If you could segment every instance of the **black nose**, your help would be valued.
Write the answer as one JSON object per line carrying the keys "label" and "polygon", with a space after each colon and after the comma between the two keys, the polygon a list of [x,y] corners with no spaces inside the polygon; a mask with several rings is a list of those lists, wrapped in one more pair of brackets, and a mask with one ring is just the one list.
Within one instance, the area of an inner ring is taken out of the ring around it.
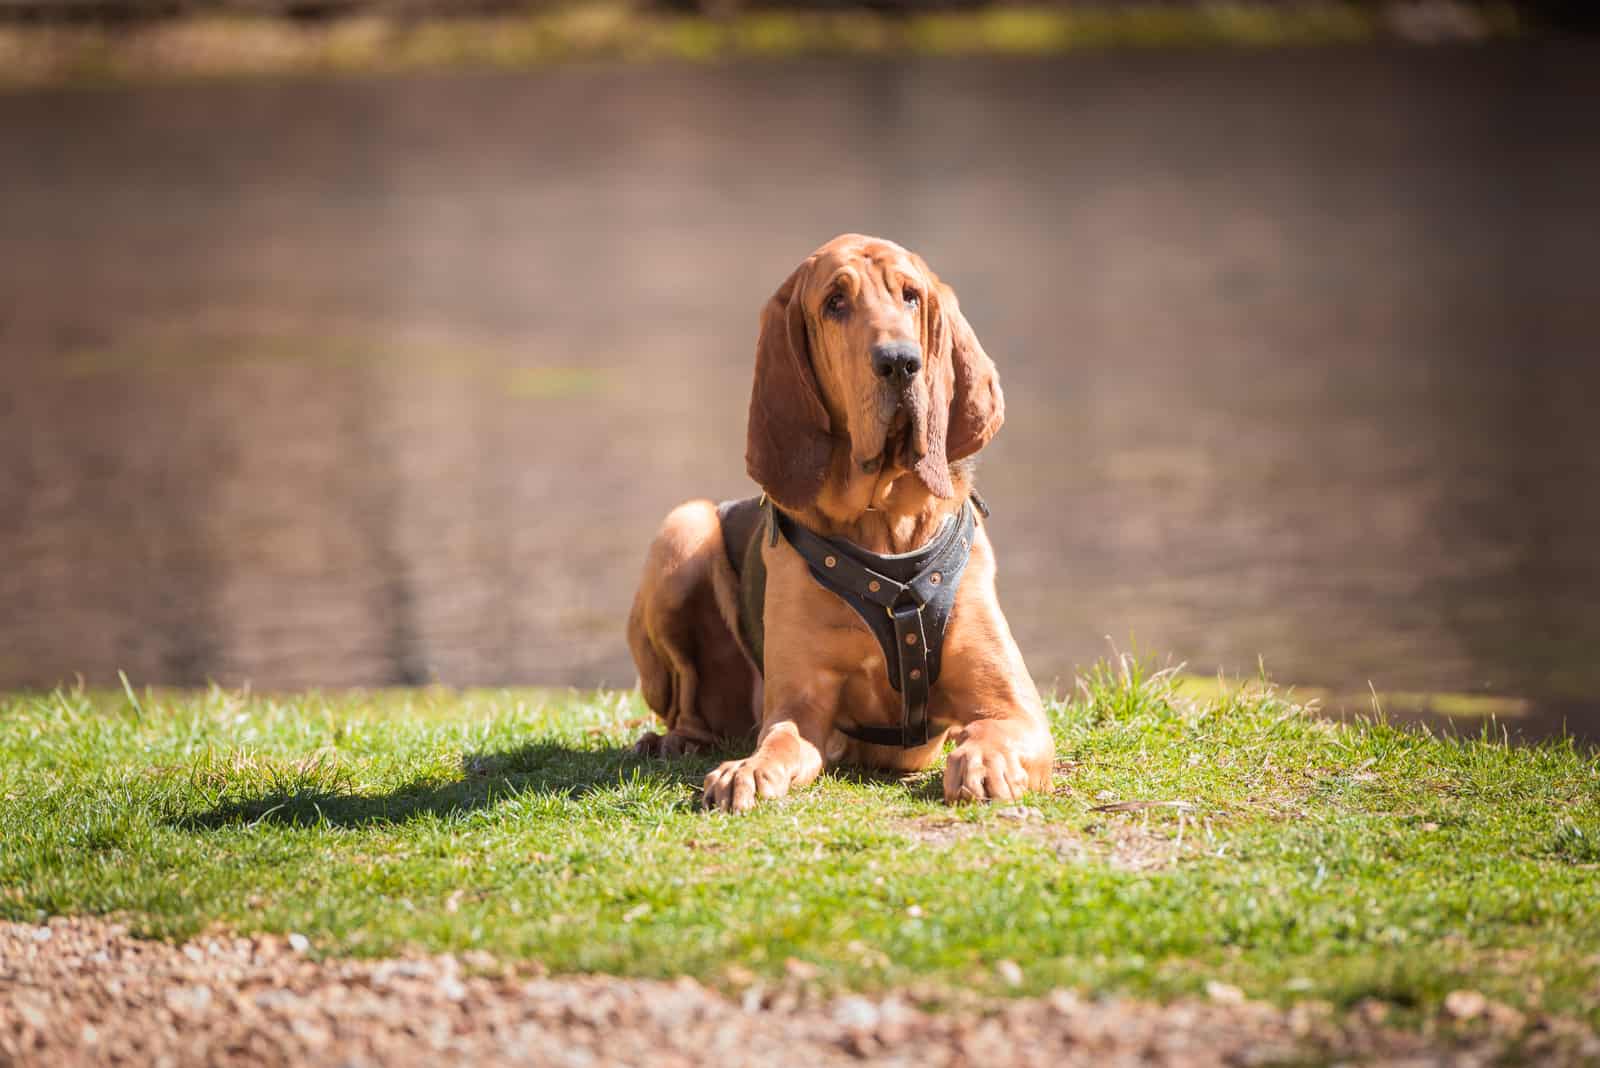
{"label": "black nose", "polygon": [[920,345],[916,341],[900,340],[873,345],[871,355],[873,370],[880,378],[908,380],[917,374],[923,365]]}

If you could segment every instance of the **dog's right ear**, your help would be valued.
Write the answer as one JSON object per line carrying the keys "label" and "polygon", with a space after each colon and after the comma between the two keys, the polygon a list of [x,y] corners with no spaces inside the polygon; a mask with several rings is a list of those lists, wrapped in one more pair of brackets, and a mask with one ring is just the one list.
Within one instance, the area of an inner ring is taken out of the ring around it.
{"label": "dog's right ear", "polygon": [[830,421],[813,367],[801,293],[811,261],[807,260],[787,279],[767,303],[762,313],[748,421],[746,461],[748,474],[776,502],[792,509],[803,509],[812,503],[822,488],[831,457]]}

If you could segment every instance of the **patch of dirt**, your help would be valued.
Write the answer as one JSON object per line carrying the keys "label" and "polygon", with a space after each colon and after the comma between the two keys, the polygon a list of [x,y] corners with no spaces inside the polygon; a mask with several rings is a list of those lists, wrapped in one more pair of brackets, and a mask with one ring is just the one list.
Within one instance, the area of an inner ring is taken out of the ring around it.
{"label": "patch of dirt", "polygon": [[[902,996],[823,999],[794,984],[766,992],[755,986],[734,1000],[686,979],[666,983],[595,976],[559,978],[472,974],[452,955],[375,961],[311,960],[301,937],[201,938],[181,946],[131,938],[122,927],[93,920],[58,919],[43,927],[0,923],[0,1064],[155,1063],[169,1065],[433,1065],[444,1063],[604,1066],[778,1065],[1053,1066],[1269,1064],[1293,1059],[1338,1057],[1416,1066],[1475,1063],[1506,1051],[1512,1038],[1489,1029],[1445,1042],[1387,1029],[1377,1013],[1336,1020],[1325,1006],[1282,1010],[1246,1001],[1230,987],[1208,1000],[1163,1006],[1122,1000],[1089,1001],[1067,993],[933,1013]],[[1538,1021],[1521,1029],[1519,1050],[1547,1064],[1600,1058],[1600,1039],[1578,1029]],[[487,957],[470,966],[492,968]]]}
{"label": "patch of dirt", "polygon": [[967,820],[955,815],[938,814],[905,821],[897,828],[916,842],[942,848],[977,835],[1002,832],[1020,833],[1047,843],[1066,861],[1074,863],[1097,862],[1125,871],[1148,871],[1170,866],[1183,857],[1192,854],[1201,840],[1197,827],[1190,826],[1185,837],[1152,829],[1150,821],[1113,813],[1079,830],[1047,821],[1038,810],[1029,806],[1013,806],[995,810],[1000,823]]}

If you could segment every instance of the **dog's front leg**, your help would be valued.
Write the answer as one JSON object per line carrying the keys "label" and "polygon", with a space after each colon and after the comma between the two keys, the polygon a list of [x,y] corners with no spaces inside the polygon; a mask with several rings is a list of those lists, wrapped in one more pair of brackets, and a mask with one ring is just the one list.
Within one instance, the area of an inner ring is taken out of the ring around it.
{"label": "dog's front leg", "polygon": [[784,797],[790,789],[808,785],[818,777],[825,765],[823,746],[832,728],[832,713],[842,679],[827,677],[817,679],[807,691],[784,696],[768,691],[766,703],[770,711],[765,715],[756,751],[747,758],[725,762],[707,776],[704,785],[705,807],[734,812],[748,812],[757,800]]}

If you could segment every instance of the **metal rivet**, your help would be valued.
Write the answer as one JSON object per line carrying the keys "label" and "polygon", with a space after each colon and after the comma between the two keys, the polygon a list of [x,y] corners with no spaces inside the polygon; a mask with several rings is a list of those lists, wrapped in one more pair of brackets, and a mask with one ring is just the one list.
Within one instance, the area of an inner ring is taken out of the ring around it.
{"label": "metal rivet", "polygon": [[915,645],[917,642],[917,637],[914,633],[906,634],[905,641],[907,645]]}
{"label": "metal rivet", "polygon": [[922,673],[920,669],[913,668],[909,673],[909,677],[914,680],[920,679]]}
{"label": "metal rivet", "polygon": [[837,561],[835,557],[831,555],[825,557],[824,562],[826,567],[831,568],[835,567]]}
{"label": "metal rivet", "polygon": [[938,572],[933,572],[930,577],[930,581],[936,585],[942,582],[942,575]]}
{"label": "metal rivet", "polygon": [[873,580],[869,582],[869,590],[873,592],[878,592],[881,587],[880,582]]}

